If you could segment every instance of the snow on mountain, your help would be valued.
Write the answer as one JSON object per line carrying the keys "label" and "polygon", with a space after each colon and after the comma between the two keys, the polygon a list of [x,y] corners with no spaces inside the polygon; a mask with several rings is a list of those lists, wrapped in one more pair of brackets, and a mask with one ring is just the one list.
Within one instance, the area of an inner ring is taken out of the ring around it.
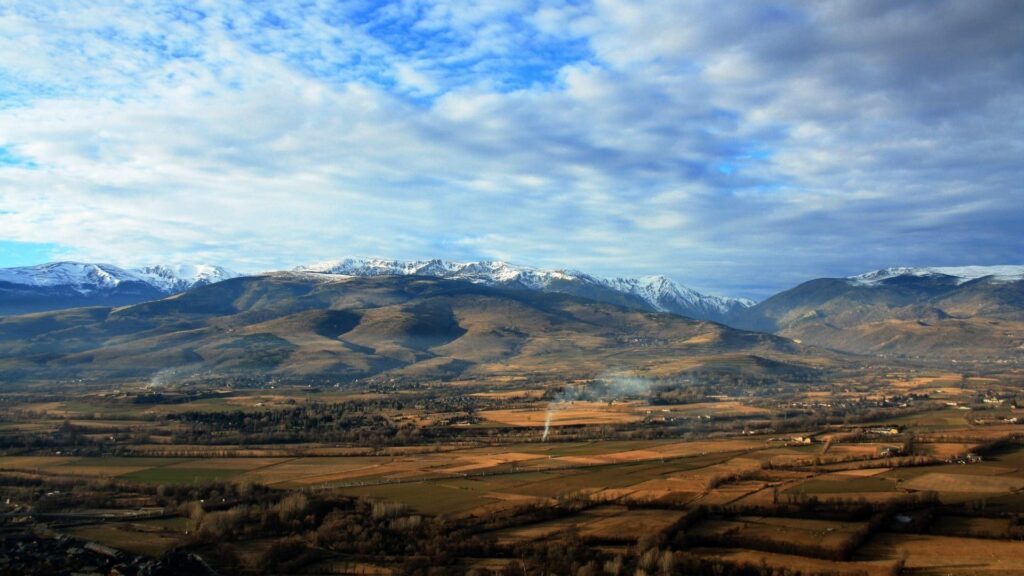
{"label": "snow on mountain", "polygon": [[42,288],[67,287],[84,294],[99,290],[115,288],[125,282],[139,282],[144,281],[133,273],[113,265],[71,262],[55,262],[40,265],[0,269],[0,282]]}
{"label": "snow on mountain", "polygon": [[[572,270],[544,270],[515,265],[500,261],[458,262],[443,260],[404,261],[377,259],[346,259],[319,263],[294,269],[299,272],[327,275],[372,276],[419,275],[468,281],[490,286],[566,293],[628,305],[645,306],[656,311],[668,312],[703,319],[723,320],[730,313],[754,305],[750,301],[706,295],[680,285],[662,276],[607,279]],[[221,267],[209,265],[158,265],[126,270],[113,265],[71,262],[57,262],[35,266],[0,269],[0,281],[29,288],[70,290],[83,296],[108,294],[126,285],[137,291],[141,289],[160,294],[170,294],[236,277],[235,273]]]}
{"label": "snow on mountain", "polygon": [[950,267],[897,267],[887,268],[849,277],[845,279],[852,284],[862,286],[873,286],[890,279],[905,276],[919,277],[946,276],[955,278],[958,285],[974,280],[987,277],[996,282],[1011,282],[1024,280],[1024,265],[1003,265],[999,266],[972,266]]}
{"label": "snow on mountain", "polygon": [[221,267],[205,265],[164,265],[133,269],[125,269],[109,264],[70,262],[55,262],[41,265],[0,269],[0,282],[35,288],[67,288],[83,295],[113,290],[127,283],[150,287],[167,294],[183,291],[198,285],[203,285],[239,276]]}
{"label": "snow on mountain", "polygon": [[754,305],[751,301],[702,294],[661,276],[607,279],[572,270],[543,270],[514,265],[499,261],[487,261],[463,263],[442,260],[404,261],[377,259],[345,259],[323,262],[297,268],[296,272],[354,276],[419,275],[462,280],[492,286],[582,294],[594,297],[594,289],[603,289],[638,299],[654,310],[679,314],[704,319],[721,320],[731,312]]}
{"label": "snow on mountain", "polygon": [[754,302],[749,300],[702,294],[692,289],[674,282],[663,276],[647,276],[638,278],[618,278],[603,280],[607,285],[621,292],[638,296],[650,304],[658,311],[681,313],[680,310],[687,309],[701,310],[715,314],[726,315],[737,310],[753,306]]}
{"label": "snow on mountain", "polygon": [[421,275],[450,279],[466,280],[487,285],[515,286],[540,290],[549,286],[552,281],[578,279],[597,280],[579,272],[540,270],[518,266],[498,261],[487,261],[463,263],[435,259],[420,261],[404,261],[377,259],[350,259],[322,262],[308,266],[298,267],[295,271],[337,275],[366,276]]}
{"label": "snow on mountain", "polygon": [[210,284],[240,276],[238,274],[219,266],[201,264],[197,265],[183,264],[176,265],[159,265],[134,269],[130,271],[148,283],[166,292],[172,293],[187,290],[193,287]]}

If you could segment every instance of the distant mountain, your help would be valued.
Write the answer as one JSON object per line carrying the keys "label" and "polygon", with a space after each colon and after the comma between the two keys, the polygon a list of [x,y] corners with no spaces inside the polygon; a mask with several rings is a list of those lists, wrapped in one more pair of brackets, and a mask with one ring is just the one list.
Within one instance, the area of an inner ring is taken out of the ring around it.
{"label": "distant mountain", "polygon": [[732,317],[755,304],[752,300],[703,294],[674,282],[663,276],[647,276],[638,278],[618,278],[602,280],[606,285],[624,293],[640,297],[655,310],[698,319],[709,320],[728,323]]}
{"label": "distant mountain", "polygon": [[159,288],[168,293],[175,293],[237,277],[239,274],[218,266],[200,264],[200,265],[180,264],[176,265],[161,265],[132,269],[131,272],[144,279],[152,285]]}
{"label": "distant mountain", "polygon": [[1024,266],[970,266],[950,268],[889,268],[845,278],[825,278],[810,281],[776,295],[742,312],[733,319],[733,326],[775,333],[809,343],[846,351],[946,358],[966,357],[1004,359],[1024,356]]}
{"label": "distant mountain", "polygon": [[443,260],[404,261],[377,259],[344,259],[295,268],[295,272],[363,277],[415,275],[466,281],[493,287],[533,290],[568,294],[643,310],[671,313],[697,319],[724,322],[754,303],[748,300],[705,295],[660,276],[606,279],[573,270],[543,270],[520,266],[498,261],[487,261],[463,263]]}
{"label": "distant mountain", "polygon": [[[806,282],[755,305],[751,301],[702,294],[659,275],[636,278],[604,278],[573,270],[543,270],[496,261],[462,263],[443,260],[404,261],[377,259],[345,259],[299,267],[286,274],[329,283],[350,278],[431,278],[466,282],[480,286],[533,293],[563,294],[646,312],[665,312],[689,318],[718,322],[740,329],[772,333],[811,344],[848,352],[940,358],[1018,359],[1024,363],[1024,266],[904,267],[888,268],[844,278],[822,278]],[[155,300],[238,276],[220,267],[203,265],[163,266],[129,269],[103,264],[60,262],[37,266],[0,269],[0,316],[86,306],[121,306]]]}
{"label": "distant mountain", "polygon": [[826,357],[780,337],[732,329],[720,324],[634,310],[565,294],[485,286],[479,283],[413,275],[359,277],[300,272],[241,277],[203,286],[164,299],[117,308],[93,307],[0,318],[0,382],[42,378],[132,378],[234,375],[257,378],[319,376],[340,380],[386,374],[396,377],[495,377],[528,375],[597,376],[610,370],[627,369],[641,375],[662,376],[697,370],[722,370],[735,375],[773,374],[782,378],[812,378]]}
{"label": "distant mountain", "polygon": [[896,267],[882,269],[846,278],[849,283],[862,286],[877,286],[914,279],[929,279],[959,285],[970,281],[984,278],[996,283],[1006,283],[1024,280],[1024,266],[1003,265],[997,266],[926,267]]}
{"label": "distant mountain", "polygon": [[[495,261],[462,263],[443,260],[405,261],[374,259],[344,259],[294,268],[296,272],[317,274],[366,277],[383,276],[423,276],[467,281],[488,286],[569,294],[646,311],[667,312],[696,319],[726,322],[737,313],[753,305],[752,301],[703,294],[660,276],[607,279],[571,270],[542,270]],[[125,270],[114,265],[71,262],[57,262],[35,266],[0,269],[0,314],[15,314],[93,305],[126,305],[154,299],[239,276],[216,265],[163,265]]]}
{"label": "distant mountain", "polygon": [[200,286],[239,276],[218,266],[196,265],[153,266],[137,269],[125,269],[108,264],[69,262],[55,262],[41,265],[0,269],[0,315],[26,313],[85,306],[118,306],[152,300]]}

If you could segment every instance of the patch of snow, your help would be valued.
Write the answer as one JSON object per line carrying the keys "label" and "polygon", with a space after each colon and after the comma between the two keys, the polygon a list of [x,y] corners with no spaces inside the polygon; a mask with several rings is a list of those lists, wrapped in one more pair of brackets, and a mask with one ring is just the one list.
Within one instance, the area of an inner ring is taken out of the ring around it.
{"label": "patch of snow", "polygon": [[104,289],[112,289],[124,282],[145,282],[140,277],[127,270],[112,265],[72,262],[55,262],[40,265],[0,269],[0,282],[36,287],[53,287],[66,286],[80,293],[85,294]]}
{"label": "patch of snow", "polygon": [[179,292],[193,287],[212,283],[239,276],[237,274],[217,266],[205,265],[163,265],[132,269],[125,269],[109,264],[71,262],[55,262],[33,266],[0,269],[0,281],[31,287],[66,287],[84,295],[106,290],[111,290],[126,282],[146,284],[166,293]]}
{"label": "patch of snow", "polygon": [[684,312],[720,315],[755,304],[750,300],[729,298],[702,294],[662,276],[650,276],[638,278],[600,278],[582,272],[569,270],[544,270],[510,264],[502,261],[456,262],[442,260],[406,261],[350,258],[323,262],[296,268],[296,272],[357,276],[419,275],[468,281],[491,286],[514,287],[536,290],[558,290],[551,286],[557,282],[605,288],[639,298],[658,311],[679,313]]}
{"label": "patch of snow", "polygon": [[237,277],[239,274],[219,266],[203,264],[177,264],[175,265],[161,265],[151,266],[130,270],[135,274],[151,285],[165,292],[177,292],[187,290],[194,287],[210,284]]}
{"label": "patch of snow", "polygon": [[971,266],[949,267],[895,267],[878,270],[847,278],[851,284],[863,286],[873,286],[890,279],[902,276],[924,277],[933,276],[947,276],[955,278],[958,285],[977,279],[988,277],[997,282],[1012,282],[1024,280],[1024,265],[1002,265],[998,266]]}

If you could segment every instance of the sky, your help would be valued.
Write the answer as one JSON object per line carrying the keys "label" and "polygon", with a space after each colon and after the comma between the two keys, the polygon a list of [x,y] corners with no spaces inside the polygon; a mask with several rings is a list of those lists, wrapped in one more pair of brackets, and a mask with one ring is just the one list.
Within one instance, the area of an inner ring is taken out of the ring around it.
{"label": "sky", "polygon": [[0,267],[68,259],[125,265],[203,261],[250,273],[345,257],[492,259],[545,268],[571,268],[608,276],[660,274],[711,293],[760,298],[812,278],[844,276],[888,266],[1024,264],[1024,3],[1014,0],[743,2],[685,0],[239,1],[7,1],[0,3]]}

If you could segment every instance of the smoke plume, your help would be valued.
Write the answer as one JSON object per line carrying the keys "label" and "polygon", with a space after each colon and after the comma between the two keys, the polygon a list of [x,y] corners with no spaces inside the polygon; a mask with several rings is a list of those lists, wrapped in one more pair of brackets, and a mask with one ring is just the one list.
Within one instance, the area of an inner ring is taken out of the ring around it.
{"label": "smoke plume", "polygon": [[586,386],[581,385],[571,386],[562,389],[548,405],[546,412],[542,437],[543,442],[549,438],[551,425],[556,412],[567,409],[576,400],[597,401],[608,401],[646,398],[650,394],[652,383],[645,379],[633,376],[620,374],[609,374],[600,377]]}

